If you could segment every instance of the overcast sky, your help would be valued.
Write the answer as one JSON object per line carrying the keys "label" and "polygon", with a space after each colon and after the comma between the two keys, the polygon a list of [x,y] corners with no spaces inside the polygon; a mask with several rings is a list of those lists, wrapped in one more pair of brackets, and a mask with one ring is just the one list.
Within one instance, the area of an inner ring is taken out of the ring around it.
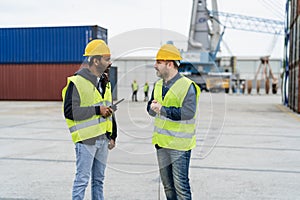
{"label": "overcast sky", "polygon": [[[121,47],[138,40],[142,40],[157,41],[158,44],[163,43],[167,40],[174,40],[175,44],[181,48],[185,48],[189,30],[192,6],[192,0],[151,0],[147,1],[143,0],[80,0],[0,0],[0,23],[2,27],[52,26],[85,25],[98,25],[108,29],[108,34],[109,42],[118,39],[117,42],[122,42]],[[280,58],[283,57],[283,35],[277,38],[272,35],[226,29],[224,37],[224,41],[228,48],[222,44],[222,55],[251,56],[259,56],[271,54],[272,57]],[[218,0],[219,11],[272,19],[283,21],[284,13],[285,0]],[[166,34],[165,30],[169,30],[178,35],[180,39],[176,38],[166,38],[173,35]],[[132,39],[122,40],[120,36],[132,33]],[[154,28],[155,37],[151,38],[153,31],[147,31]],[[272,48],[272,41],[276,41],[276,45]]]}

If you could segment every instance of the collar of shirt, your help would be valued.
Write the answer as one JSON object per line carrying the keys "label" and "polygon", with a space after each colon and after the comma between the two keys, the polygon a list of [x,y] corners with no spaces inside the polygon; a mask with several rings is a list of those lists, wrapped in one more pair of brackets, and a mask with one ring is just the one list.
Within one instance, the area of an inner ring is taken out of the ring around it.
{"label": "collar of shirt", "polygon": [[181,76],[179,72],[172,78],[172,79],[166,82],[163,82],[163,86],[166,87],[170,88],[180,77],[181,79]]}
{"label": "collar of shirt", "polygon": [[100,83],[101,83],[101,80],[98,76],[97,79],[97,87],[99,88],[97,88],[102,95],[103,90]]}
{"label": "collar of shirt", "polygon": [[171,86],[180,78],[181,78],[181,76],[178,72],[173,78],[165,83],[166,82],[163,82],[162,93],[162,98],[163,100],[165,96]]}

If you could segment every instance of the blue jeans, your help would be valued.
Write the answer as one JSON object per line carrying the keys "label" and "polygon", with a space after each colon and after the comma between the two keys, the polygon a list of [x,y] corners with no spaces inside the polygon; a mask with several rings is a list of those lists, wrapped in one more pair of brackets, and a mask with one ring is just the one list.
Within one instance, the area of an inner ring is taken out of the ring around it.
{"label": "blue jeans", "polygon": [[159,167],[161,179],[163,184],[165,193],[167,200],[191,200],[192,198],[190,189],[189,178],[189,166],[191,154],[191,150],[187,151],[181,151],[170,149],[161,148],[157,150],[157,156]]}
{"label": "blue jeans", "polygon": [[108,139],[105,137],[101,137],[101,139],[96,140],[95,145],[90,145],[82,143],[75,143],[76,159],[76,174],[73,186],[72,197],[73,200],[80,200],[84,199],[85,191],[89,181],[91,174],[91,192],[92,200],[104,200],[103,189],[104,179],[108,153]]}

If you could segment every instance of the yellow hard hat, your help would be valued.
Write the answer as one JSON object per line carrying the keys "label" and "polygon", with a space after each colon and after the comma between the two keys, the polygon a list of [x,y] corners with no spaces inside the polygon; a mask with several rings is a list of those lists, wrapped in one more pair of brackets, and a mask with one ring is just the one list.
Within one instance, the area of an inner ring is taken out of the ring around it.
{"label": "yellow hard hat", "polygon": [[99,39],[95,39],[91,41],[86,45],[85,52],[83,56],[88,56],[105,55],[110,55],[110,50],[109,48],[103,40]]}
{"label": "yellow hard hat", "polygon": [[182,58],[180,54],[180,52],[174,45],[170,44],[166,44],[162,46],[157,53],[156,58],[156,60],[182,60]]}

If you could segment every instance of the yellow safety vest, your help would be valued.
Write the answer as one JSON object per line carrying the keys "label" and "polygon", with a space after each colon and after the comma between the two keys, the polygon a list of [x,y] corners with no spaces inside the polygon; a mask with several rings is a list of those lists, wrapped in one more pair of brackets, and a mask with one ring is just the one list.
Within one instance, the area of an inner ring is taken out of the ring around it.
{"label": "yellow safety vest", "polygon": [[144,92],[147,92],[149,90],[149,86],[150,85],[146,84],[144,86]]}
{"label": "yellow safety vest", "polygon": [[[112,132],[112,117],[103,118],[101,115],[95,115],[90,118],[85,120],[71,120],[66,118],[66,122],[68,126],[74,143],[95,137],[106,133],[107,132]],[[95,86],[88,80],[79,75],[76,76],[68,77],[67,83],[66,87],[62,90],[63,104],[64,106],[66,91],[70,83],[73,82],[77,89],[80,97],[80,107],[99,106],[103,105],[106,106],[110,106],[112,103],[112,96],[111,92],[110,83],[107,84],[105,93],[103,98]]]}
{"label": "yellow safety vest", "polygon": [[137,91],[138,89],[138,85],[135,81],[134,83],[133,81],[132,86],[133,91]]}
{"label": "yellow safety vest", "polygon": [[[175,121],[160,115],[156,115],[154,125],[154,131],[152,139],[152,143],[164,148],[186,151],[192,149],[196,146],[196,138],[195,134],[196,124],[196,112],[195,115],[192,119],[188,120],[183,120]],[[180,77],[169,89],[162,101],[162,93],[163,79],[159,80],[155,85],[154,92],[154,99],[158,101],[162,106],[168,107],[173,106],[178,108],[182,107],[182,104],[191,84],[194,84],[196,91],[196,110],[197,110],[200,91],[199,87],[195,83],[189,79],[185,77]]]}

